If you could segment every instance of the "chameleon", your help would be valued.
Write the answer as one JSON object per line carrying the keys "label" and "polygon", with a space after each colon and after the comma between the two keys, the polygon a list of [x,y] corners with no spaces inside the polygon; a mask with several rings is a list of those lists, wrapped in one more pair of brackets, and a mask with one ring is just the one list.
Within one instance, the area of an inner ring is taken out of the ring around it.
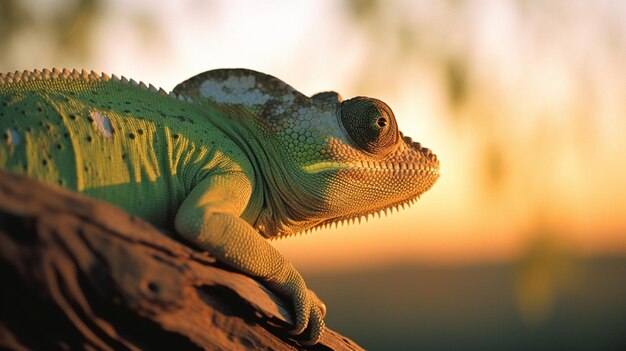
{"label": "chameleon", "polygon": [[434,185],[439,176],[440,163],[434,152],[400,133],[394,114],[388,105],[377,99],[360,96],[345,100],[337,92],[325,91],[308,97],[276,77],[247,69],[216,69],[199,74],[180,83],[170,92],[134,80],[92,71],[45,69],[0,74],[0,169],[66,188],[113,204],[159,227],[172,229],[187,241],[227,264],[257,279],[288,302],[295,317],[291,332],[302,345],[316,344],[324,333],[326,306],[307,286],[302,276],[270,243],[269,239],[285,237],[342,222],[358,220],[412,203]]}

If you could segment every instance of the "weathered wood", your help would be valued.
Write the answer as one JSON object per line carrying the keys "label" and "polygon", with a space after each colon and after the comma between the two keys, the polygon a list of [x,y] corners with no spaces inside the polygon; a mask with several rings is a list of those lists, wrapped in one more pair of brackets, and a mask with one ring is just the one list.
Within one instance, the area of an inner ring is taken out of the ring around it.
{"label": "weathered wood", "polygon": [[[255,349],[290,350],[303,349],[285,331],[292,318],[280,300],[256,281],[221,265],[205,253],[199,252],[169,237],[145,222],[111,205],[82,196],[57,187],[50,187],[25,178],[0,172],[0,348],[20,350],[43,349],[129,350],[150,349],[191,350],[232,350]],[[355,343],[328,329],[321,342],[311,349],[361,350]]]}

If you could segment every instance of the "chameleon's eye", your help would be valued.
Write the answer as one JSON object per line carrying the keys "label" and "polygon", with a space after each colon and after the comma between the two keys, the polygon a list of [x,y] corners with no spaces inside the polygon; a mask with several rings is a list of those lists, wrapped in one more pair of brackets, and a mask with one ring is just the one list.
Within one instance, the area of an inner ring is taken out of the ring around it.
{"label": "chameleon's eye", "polygon": [[341,122],[355,145],[372,154],[384,155],[397,143],[399,135],[394,115],[390,108],[380,100],[364,97],[356,97],[345,101],[341,104],[340,111]]}

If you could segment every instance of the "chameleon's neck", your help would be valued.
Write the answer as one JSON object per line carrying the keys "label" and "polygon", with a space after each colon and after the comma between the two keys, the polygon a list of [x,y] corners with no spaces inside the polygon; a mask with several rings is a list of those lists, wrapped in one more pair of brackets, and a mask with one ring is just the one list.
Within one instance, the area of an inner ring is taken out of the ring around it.
{"label": "chameleon's neck", "polygon": [[[253,192],[249,203],[241,217],[252,225],[263,235],[269,238],[294,234],[304,230],[316,224],[311,222],[311,213],[305,210],[310,208],[317,202],[314,196],[310,196],[296,181],[299,177],[293,177],[299,170],[295,166],[279,156],[278,143],[259,139],[269,136],[259,132],[259,127],[252,117],[245,118],[246,111],[229,111],[225,113],[221,111],[220,115],[224,116],[217,127],[239,146],[251,163],[254,174],[250,175],[253,180]],[[238,119],[237,123],[233,123],[234,119]],[[242,118],[247,120],[242,124]],[[234,112],[238,116],[233,116]]]}

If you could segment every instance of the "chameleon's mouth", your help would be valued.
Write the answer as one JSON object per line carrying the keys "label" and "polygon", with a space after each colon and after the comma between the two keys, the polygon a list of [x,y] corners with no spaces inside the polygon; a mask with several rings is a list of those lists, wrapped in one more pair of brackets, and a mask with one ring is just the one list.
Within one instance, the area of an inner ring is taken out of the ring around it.
{"label": "chameleon's mouth", "polygon": [[349,170],[373,172],[383,172],[387,173],[391,172],[395,176],[405,176],[426,175],[439,177],[439,161],[436,155],[432,153],[430,149],[423,147],[419,142],[413,142],[410,137],[403,137],[405,147],[403,152],[398,153],[395,157],[391,157],[387,160],[380,161],[376,160],[333,161],[327,160],[309,164],[301,167],[303,171],[309,174],[314,174],[331,171]]}
{"label": "chameleon's mouth", "polygon": [[402,162],[390,162],[366,161],[338,162],[324,161],[302,166],[302,170],[308,173],[313,174],[329,171],[348,170],[363,170],[375,172],[392,172],[398,175],[404,174],[408,176],[427,173],[434,175],[439,175],[439,170],[438,163],[434,164],[421,164]]}

